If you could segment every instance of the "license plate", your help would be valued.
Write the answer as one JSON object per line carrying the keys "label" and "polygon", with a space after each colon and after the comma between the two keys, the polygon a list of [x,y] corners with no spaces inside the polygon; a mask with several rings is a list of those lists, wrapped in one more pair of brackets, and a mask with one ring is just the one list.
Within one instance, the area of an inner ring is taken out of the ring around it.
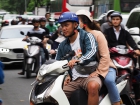
{"label": "license plate", "polygon": [[23,58],[23,54],[17,54],[17,58]]}

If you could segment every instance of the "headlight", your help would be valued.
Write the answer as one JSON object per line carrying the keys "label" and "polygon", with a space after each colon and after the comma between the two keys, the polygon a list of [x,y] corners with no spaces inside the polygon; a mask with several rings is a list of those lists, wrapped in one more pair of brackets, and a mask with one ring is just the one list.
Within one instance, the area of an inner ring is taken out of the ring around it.
{"label": "headlight", "polygon": [[38,72],[37,78],[38,80],[42,80],[44,75],[46,74],[49,67],[49,65],[43,64],[40,68]]}
{"label": "headlight", "polygon": [[4,48],[0,48],[0,53],[6,53],[10,52],[10,49]]}
{"label": "headlight", "polygon": [[28,50],[28,45],[26,45],[25,47],[24,45],[24,49]]}

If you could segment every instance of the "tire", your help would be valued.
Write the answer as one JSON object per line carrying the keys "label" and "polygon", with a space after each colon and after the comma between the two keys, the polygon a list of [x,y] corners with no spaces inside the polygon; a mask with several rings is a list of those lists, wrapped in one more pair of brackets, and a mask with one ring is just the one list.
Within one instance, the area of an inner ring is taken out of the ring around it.
{"label": "tire", "polygon": [[26,74],[26,78],[30,78],[31,77],[32,69],[31,70],[32,66],[33,65],[29,64],[31,65],[27,64],[27,69]]}

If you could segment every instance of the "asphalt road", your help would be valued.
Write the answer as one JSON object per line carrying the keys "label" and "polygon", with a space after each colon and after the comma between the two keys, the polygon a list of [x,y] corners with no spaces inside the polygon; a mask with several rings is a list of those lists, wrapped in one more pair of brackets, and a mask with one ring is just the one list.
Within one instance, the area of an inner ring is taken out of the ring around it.
{"label": "asphalt road", "polygon": [[14,66],[9,66],[9,67],[4,69],[5,77],[5,83],[1,85],[0,86],[1,90],[0,88],[0,97],[3,101],[3,105],[29,105],[29,94],[32,87],[30,84],[34,81],[36,76],[35,75],[34,73],[32,76],[32,78],[28,79],[26,79],[25,75],[23,76],[18,75],[17,73],[21,71],[21,66],[16,67],[18,66],[16,66],[12,67]]}

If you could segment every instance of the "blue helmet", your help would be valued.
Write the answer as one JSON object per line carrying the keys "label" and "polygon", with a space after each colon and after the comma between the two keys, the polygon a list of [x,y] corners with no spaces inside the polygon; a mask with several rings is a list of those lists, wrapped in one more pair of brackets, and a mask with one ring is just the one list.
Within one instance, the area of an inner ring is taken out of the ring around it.
{"label": "blue helmet", "polygon": [[79,20],[76,14],[71,12],[65,12],[61,14],[58,20],[59,24],[60,23],[68,21],[77,22],[79,25]]}

